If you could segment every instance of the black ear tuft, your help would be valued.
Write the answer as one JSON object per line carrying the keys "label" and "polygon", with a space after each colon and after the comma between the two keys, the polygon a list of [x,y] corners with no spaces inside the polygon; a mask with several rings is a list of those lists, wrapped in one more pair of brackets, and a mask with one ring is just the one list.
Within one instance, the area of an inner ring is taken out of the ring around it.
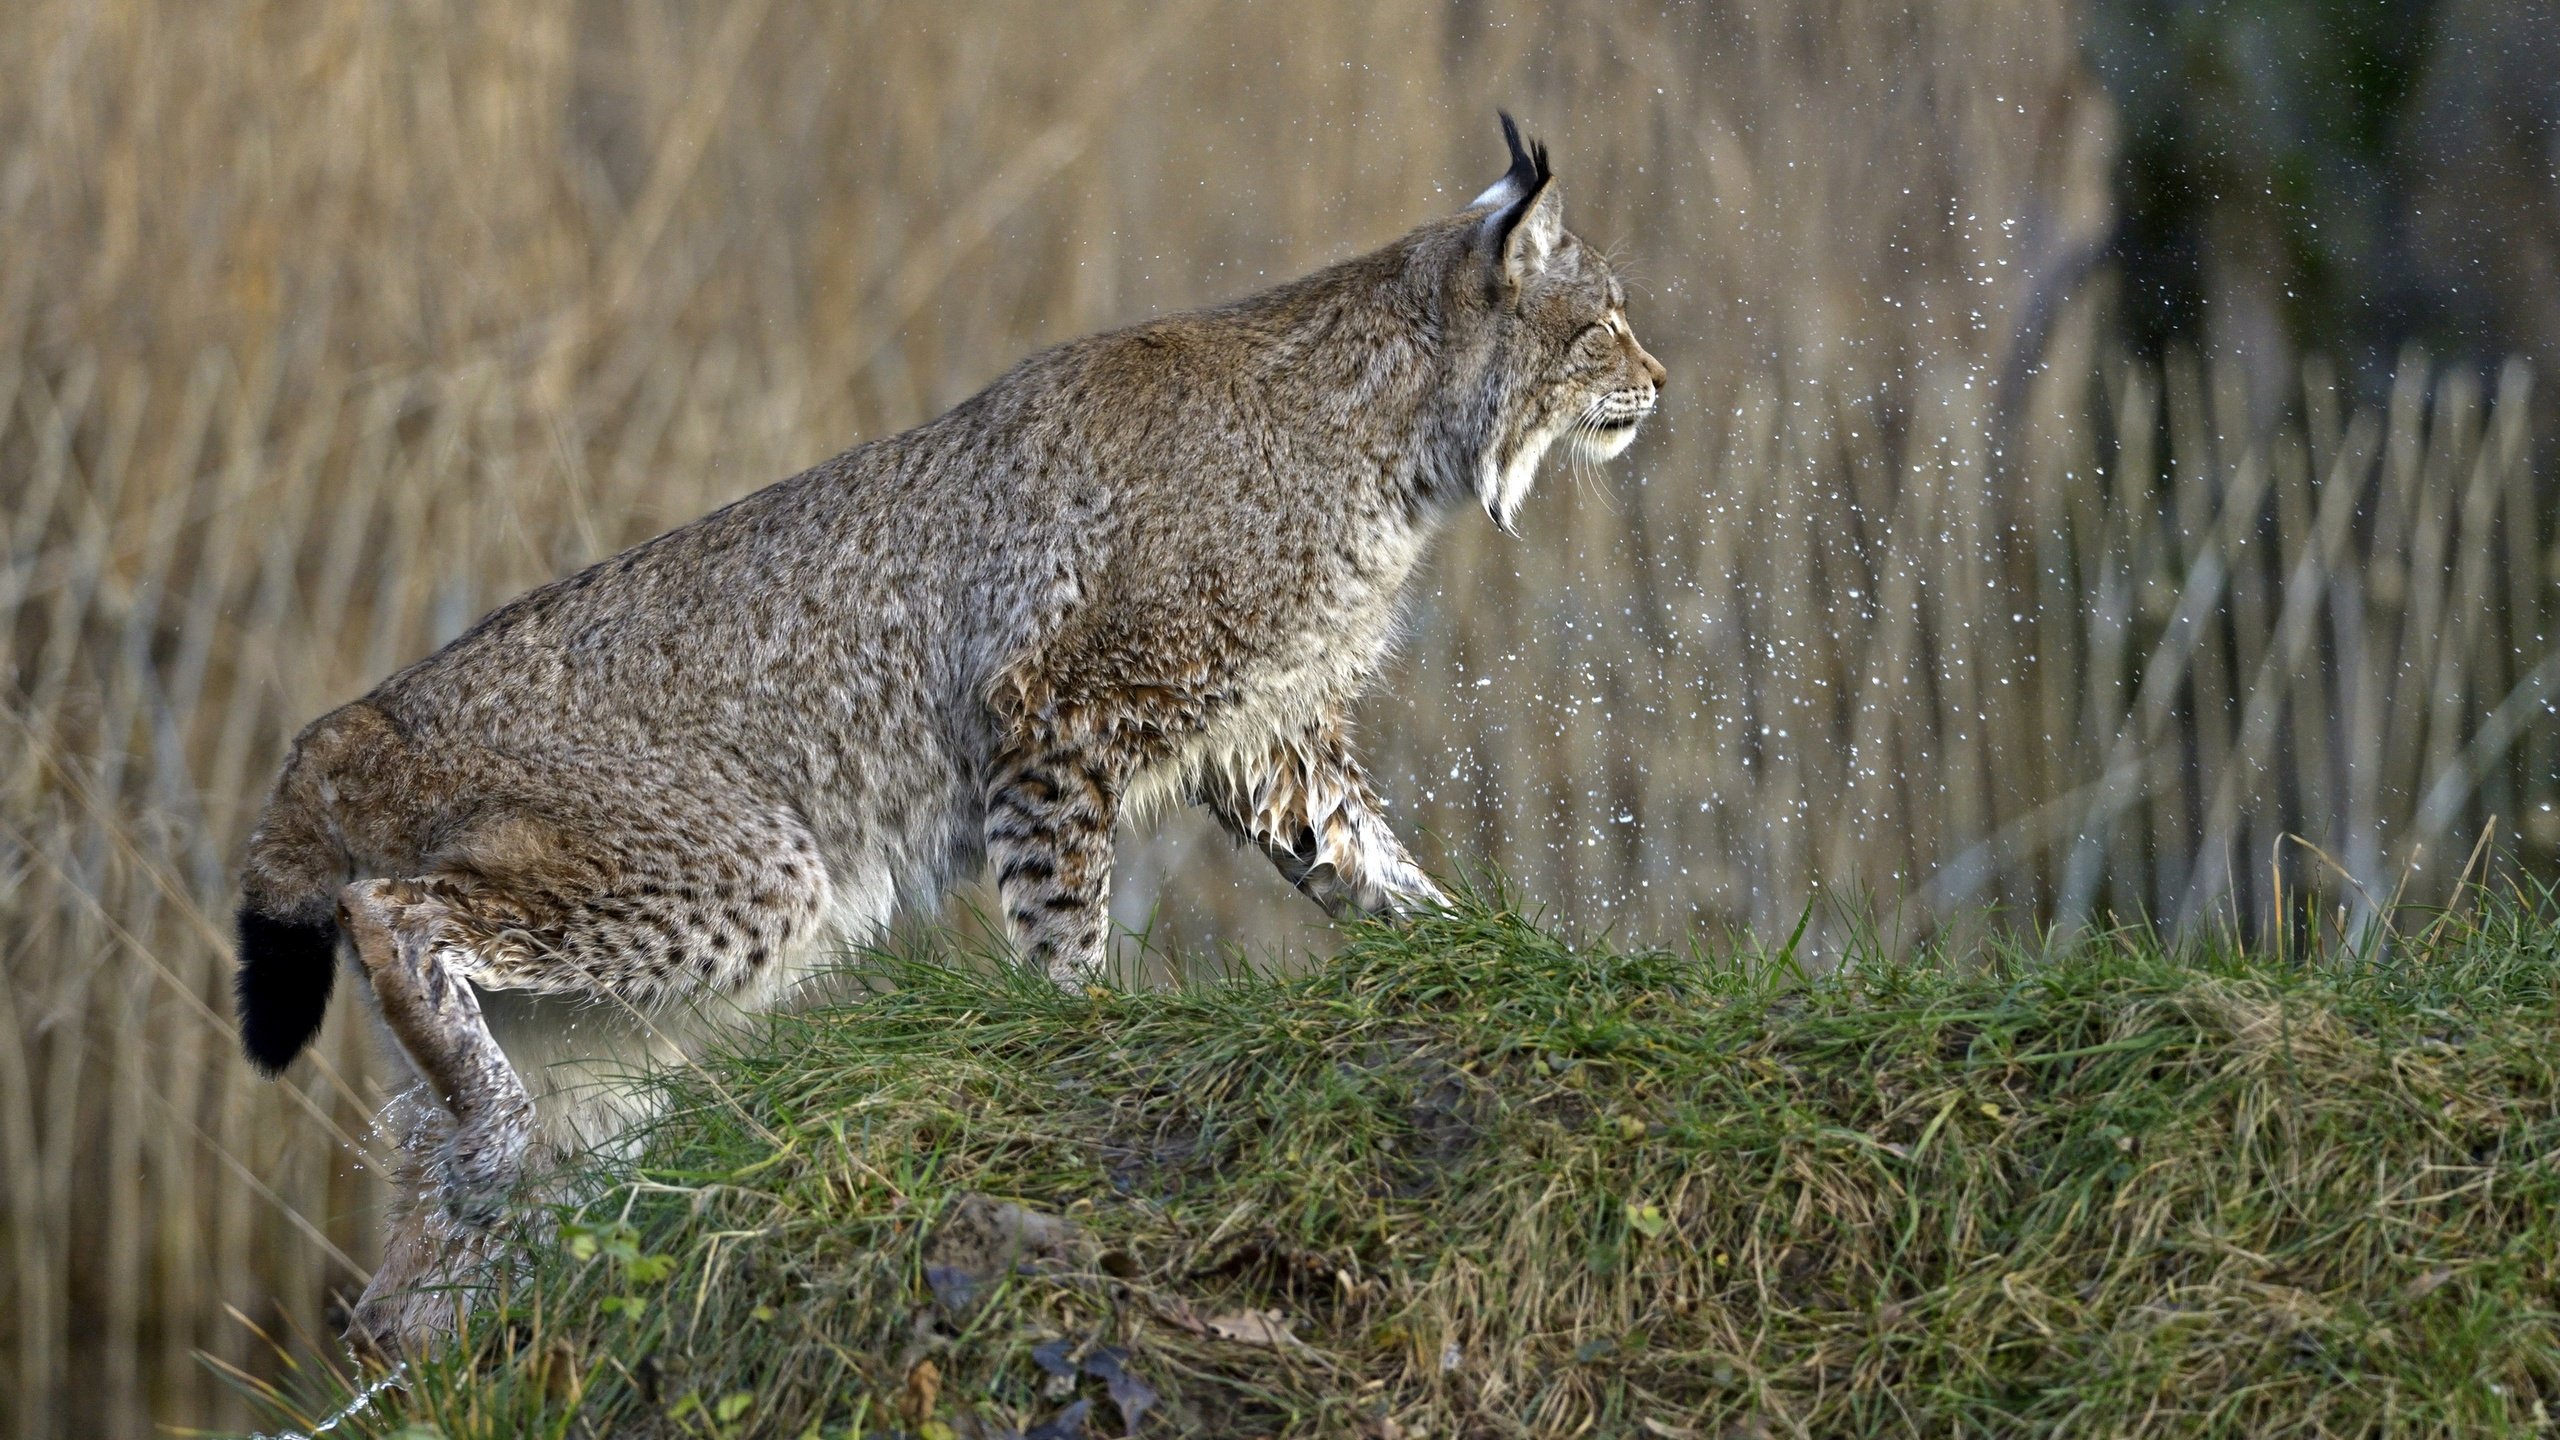
{"label": "black ear tuft", "polygon": [[1552,176],[1546,147],[1542,141],[1525,140],[1514,117],[1506,111],[1498,111],[1510,155],[1510,166],[1503,183],[1515,188],[1521,197],[1532,195]]}

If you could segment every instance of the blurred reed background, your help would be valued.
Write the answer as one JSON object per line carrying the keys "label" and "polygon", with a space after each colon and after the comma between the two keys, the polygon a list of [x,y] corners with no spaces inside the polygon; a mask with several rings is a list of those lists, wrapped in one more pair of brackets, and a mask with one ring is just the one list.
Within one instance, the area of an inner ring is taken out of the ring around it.
{"label": "blurred reed background", "polygon": [[[933,5],[19,2],[0,15],[0,1228],[0,1395],[19,1435],[123,1435],[255,1418],[222,1370],[272,1373],[269,1335],[323,1334],[327,1295],[357,1285],[372,1242],[369,1044],[341,1003],[315,1058],[269,1084],[238,1060],[227,1022],[229,867],[289,734],[510,596],[848,446],[929,417],[1036,345],[1297,274],[1462,203],[1501,169],[1493,107],[1517,108],[1553,142],[1574,228],[1621,259],[1639,331],[1671,369],[1665,416],[1618,467],[1552,473],[1515,543],[1460,515],[1427,577],[1405,657],[1365,718],[1376,770],[1432,859],[1491,863],[1557,920],[1668,941],[1725,923],[1788,930],[1818,889],[1867,891],[1907,915],[2262,923],[2275,880],[2328,924],[2361,925],[2397,890],[2437,900],[2492,821],[2495,864],[2552,870],[2560,765],[2551,620],[2560,570],[2523,364],[2331,363],[2260,331],[2135,359],[2116,320],[2115,120],[2065,0],[1535,5],[1452,0]],[[1261,950],[1322,940],[1268,872],[1181,819],[1126,854],[1123,918]]]}

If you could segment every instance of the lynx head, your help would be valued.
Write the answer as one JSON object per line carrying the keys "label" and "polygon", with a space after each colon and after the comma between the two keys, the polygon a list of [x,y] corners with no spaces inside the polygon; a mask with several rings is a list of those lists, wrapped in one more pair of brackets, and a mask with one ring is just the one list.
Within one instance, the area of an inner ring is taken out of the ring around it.
{"label": "lynx head", "polygon": [[1470,454],[1475,495],[1497,526],[1509,534],[1546,451],[1561,439],[1595,461],[1624,452],[1657,402],[1664,368],[1636,339],[1626,317],[1624,289],[1603,255],[1563,228],[1561,192],[1541,143],[1526,142],[1509,114],[1500,117],[1512,160],[1506,174],[1450,223],[1455,237],[1445,291],[1452,387],[1462,409],[1452,420]]}

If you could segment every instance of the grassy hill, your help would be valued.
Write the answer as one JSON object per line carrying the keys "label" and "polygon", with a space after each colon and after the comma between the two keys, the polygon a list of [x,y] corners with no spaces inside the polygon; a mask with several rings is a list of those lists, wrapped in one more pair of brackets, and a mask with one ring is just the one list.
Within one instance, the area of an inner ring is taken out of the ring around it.
{"label": "grassy hill", "polygon": [[1575,945],[1481,904],[1402,933],[1367,929],[1318,973],[1280,981],[1237,974],[1159,993],[1062,995],[956,955],[879,961],[882,991],[861,1003],[785,1019],[675,1088],[636,1182],[599,1179],[479,1332],[361,1423],[377,1434],[797,1436],[1325,1435],[2532,1434],[2560,1407],[2560,940],[2550,898],[2502,902],[2354,952],[2333,935],[2288,957],[2216,943],[2170,951],[2141,931],[1949,952],[1870,943],[1833,973],[1808,979],[1785,952],[1681,955]]}

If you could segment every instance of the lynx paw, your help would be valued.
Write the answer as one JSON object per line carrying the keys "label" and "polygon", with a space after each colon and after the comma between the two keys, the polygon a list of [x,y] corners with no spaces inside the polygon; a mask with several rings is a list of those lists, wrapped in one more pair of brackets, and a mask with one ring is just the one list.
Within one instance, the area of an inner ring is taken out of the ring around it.
{"label": "lynx paw", "polygon": [[1415,869],[1390,895],[1382,912],[1388,918],[1399,921],[1408,921],[1451,908],[1452,902],[1447,893],[1427,876]]}

